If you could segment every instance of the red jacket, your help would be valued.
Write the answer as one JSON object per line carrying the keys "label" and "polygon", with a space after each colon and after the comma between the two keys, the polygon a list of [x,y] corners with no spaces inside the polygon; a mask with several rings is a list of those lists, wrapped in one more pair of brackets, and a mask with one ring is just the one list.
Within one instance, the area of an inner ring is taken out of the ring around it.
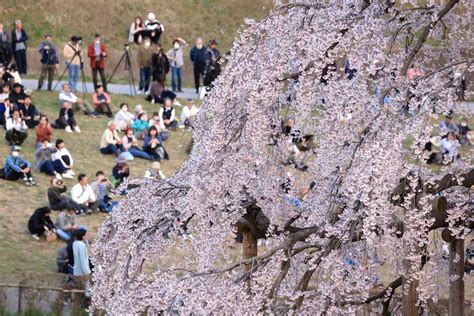
{"label": "red jacket", "polygon": [[[92,69],[96,69],[96,61],[98,56],[96,56],[95,51],[95,43],[93,42],[91,42],[88,47],[88,56],[90,59],[90,65]],[[101,69],[105,68],[105,59],[107,56],[106,48],[104,44],[102,42],[100,45],[101,53],[106,55],[100,59],[99,68]]]}

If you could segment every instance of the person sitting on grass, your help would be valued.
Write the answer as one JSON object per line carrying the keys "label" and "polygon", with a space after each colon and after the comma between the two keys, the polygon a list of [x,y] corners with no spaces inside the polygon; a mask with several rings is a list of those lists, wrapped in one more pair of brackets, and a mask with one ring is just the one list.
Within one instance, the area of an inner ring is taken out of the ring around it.
{"label": "person sitting on grass", "polygon": [[177,122],[175,118],[175,110],[172,106],[172,100],[168,97],[165,101],[164,106],[160,108],[159,112],[160,118],[162,122],[161,124],[165,126],[165,128],[170,129],[174,129],[176,128],[178,123]]}
{"label": "person sitting on grass", "polygon": [[71,188],[71,196],[72,200],[86,209],[86,214],[91,214],[92,212],[97,210],[99,204],[91,186],[88,183],[88,177],[84,174],[80,174],[78,177],[78,183]]}
{"label": "person sitting on grass", "polygon": [[143,140],[149,126],[148,123],[148,118],[145,112],[144,112],[140,114],[139,114],[137,119],[133,122],[132,126],[134,134],[134,136],[138,139]]}
{"label": "person sitting on grass", "polygon": [[6,120],[6,130],[5,137],[9,145],[20,145],[24,142],[28,135],[27,131],[28,128],[24,121],[20,116],[20,112],[18,110],[14,110],[11,117]]}
{"label": "person sitting on grass", "polygon": [[169,158],[168,154],[163,146],[163,142],[157,129],[155,126],[149,128],[148,134],[145,137],[144,142],[144,146],[143,148],[145,152],[152,156],[156,160],[168,160]]}
{"label": "person sitting on grass", "polygon": [[129,165],[128,167],[127,161],[125,157],[121,155],[121,156],[117,157],[116,161],[116,165],[112,168],[112,174],[113,176],[111,180],[112,184],[116,187],[118,187],[130,174]]}
{"label": "person sitting on grass", "polygon": [[192,99],[188,99],[187,104],[183,109],[181,113],[180,122],[180,128],[189,127],[191,127],[191,122],[194,116],[198,113],[199,109],[194,103]]}
{"label": "person sitting on grass", "polygon": [[6,159],[4,170],[5,179],[12,181],[22,180],[25,185],[30,186],[37,185],[32,175],[31,170],[31,163],[20,156],[20,152],[22,148],[19,146],[15,145],[11,147],[10,154]]}
{"label": "person sitting on grass", "polygon": [[102,85],[98,85],[96,89],[96,93],[93,94],[93,105],[95,109],[95,112],[107,115],[107,117],[111,118],[112,116],[111,103],[112,101],[110,97],[107,92],[105,92],[103,87]]}
{"label": "person sitting on grass", "polygon": [[27,95],[24,100],[24,103],[19,106],[23,119],[28,127],[29,128],[35,128],[36,124],[37,126],[39,122],[39,113],[37,109],[36,110],[36,106],[31,103],[31,97]]}
{"label": "person sitting on grass", "polygon": [[91,186],[99,202],[99,210],[103,212],[110,213],[113,207],[119,203],[113,202],[109,196],[109,192],[113,187],[113,185],[109,179],[105,175],[103,171],[96,171],[96,181],[91,184]]}
{"label": "person sitting on grass", "polygon": [[55,225],[56,229],[56,233],[59,238],[66,241],[66,242],[70,240],[75,232],[79,229],[86,229],[86,225],[77,225],[76,220],[76,211],[70,207],[60,213],[56,219]]}
{"label": "person sitting on grass", "polygon": [[69,84],[65,83],[62,86],[63,90],[60,92],[59,97],[59,101],[61,105],[61,109],[63,107],[65,102],[67,102],[71,104],[73,108],[82,110],[83,111],[85,115],[92,115],[92,116],[96,115],[94,109],[87,101],[82,99],[78,97],[72,92],[71,92]]}
{"label": "person sitting on grass", "polygon": [[125,133],[125,134],[122,139],[122,144],[125,152],[126,152],[130,153],[133,157],[138,158],[142,158],[148,160],[153,160],[153,156],[152,156],[148,154],[137,146],[138,142],[135,136],[134,135],[133,130],[132,128],[128,128]]}
{"label": "person sitting on grass", "polygon": [[[57,163],[56,167],[52,160],[52,154],[58,150],[51,144],[46,139],[41,145],[41,146],[36,149],[35,154],[35,170],[46,174],[50,176],[54,176],[60,179],[63,177],[60,175],[66,171],[63,169],[59,169],[63,166]],[[61,172],[56,171],[57,168]]]}
{"label": "person sitting on grass", "polygon": [[46,115],[41,115],[39,120],[39,124],[35,127],[36,138],[36,142],[37,146],[39,146],[45,141],[51,142],[53,131],[53,130]]}
{"label": "person sitting on grass", "polygon": [[28,222],[28,229],[34,239],[39,240],[41,236],[45,236],[51,233],[55,233],[55,226],[52,221],[50,217],[51,209],[48,207],[43,207],[36,209],[30,218]]}
{"label": "person sitting on grass", "polygon": [[128,104],[123,102],[120,106],[120,110],[116,113],[114,120],[116,126],[119,131],[124,131],[129,127],[132,125],[134,119],[134,115],[128,111]]}
{"label": "person sitting on grass", "polygon": [[70,208],[74,209],[77,214],[86,213],[87,207],[82,206],[73,201],[71,197],[62,194],[66,192],[67,188],[62,180],[58,179],[54,177],[50,181],[50,186],[47,191],[47,195],[49,203],[49,206],[52,210],[59,211]]}
{"label": "person sitting on grass", "polygon": [[455,132],[449,132],[447,136],[442,138],[441,141],[442,153],[443,163],[448,164],[460,158],[460,156],[458,152],[458,148],[460,145]]}
{"label": "person sitting on grass", "polygon": [[100,143],[100,152],[105,155],[109,154],[113,154],[118,157],[120,155],[120,151],[124,151],[121,139],[118,134],[116,130],[116,126],[114,121],[109,121],[107,125],[107,129],[103,133]]}
{"label": "person sitting on grass", "polygon": [[157,180],[162,180],[166,178],[164,174],[162,172],[160,168],[160,162],[156,161],[154,161],[151,166],[151,168],[147,170],[145,174],[145,178]]}
{"label": "person sitting on grass", "polygon": [[72,156],[66,147],[64,141],[61,139],[56,139],[56,151],[52,155],[53,164],[57,172],[62,172],[62,176],[66,178],[72,178],[75,174],[73,170],[74,162]]}
{"label": "person sitting on grass", "polygon": [[82,132],[81,131],[76,122],[72,108],[72,107],[71,103],[67,102],[63,102],[63,106],[60,110],[58,119],[54,122],[54,127],[58,129],[64,129],[66,132],[71,133],[74,131],[78,133]]}
{"label": "person sitting on grass", "polygon": [[23,87],[20,83],[16,83],[13,85],[13,89],[10,93],[9,96],[10,102],[11,102],[16,105],[19,106],[25,102],[26,95],[23,89]]}

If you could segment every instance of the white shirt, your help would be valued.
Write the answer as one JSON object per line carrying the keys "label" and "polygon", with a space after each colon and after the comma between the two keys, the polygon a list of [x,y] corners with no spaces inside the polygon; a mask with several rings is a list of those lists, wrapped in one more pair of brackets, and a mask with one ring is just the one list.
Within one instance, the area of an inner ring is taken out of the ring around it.
{"label": "white shirt", "polygon": [[59,100],[61,104],[61,107],[64,102],[68,102],[72,104],[74,104],[77,102],[78,98],[79,97],[75,96],[72,92],[67,93],[63,91],[61,91],[61,93],[59,95]]}
{"label": "white shirt", "polygon": [[21,120],[21,123],[16,122],[18,121],[13,121],[13,117],[11,117],[6,120],[6,130],[10,130],[14,129],[18,131],[26,131],[28,128],[24,120]]}
{"label": "white shirt", "polygon": [[78,183],[72,187],[71,192],[71,197],[76,203],[80,204],[84,204],[88,202],[89,200],[94,202],[95,200],[96,202],[96,197],[91,186],[89,185],[84,186],[86,187],[82,187],[80,183]]}
{"label": "white shirt", "polygon": [[[53,161],[58,160],[60,160],[65,167],[68,168],[72,168],[74,162],[72,157],[70,153],[67,148],[61,148],[63,149],[58,149],[57,151],[53,153],[51,157]],[[64,156],[68,156],[70,161],[70,164],[66,164],[62,157]]]}
{"label": "white shirt", "polygon": [[199,108],[197,106],[193,105],[190,109],[188,106],[186,106],[182,109],[181,116],[181,120],[183,123],[185,119],[188,119],[194,116],[199,112]]}

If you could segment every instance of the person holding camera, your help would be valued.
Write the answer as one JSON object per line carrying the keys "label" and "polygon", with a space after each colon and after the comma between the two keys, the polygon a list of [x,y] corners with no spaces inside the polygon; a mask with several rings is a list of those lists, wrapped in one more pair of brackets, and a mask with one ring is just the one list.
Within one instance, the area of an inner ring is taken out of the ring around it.
{"label": "person holding camera", "polygon": [[79,73],[83,66],[82,59],[82,51],[81,49],[82,37],[72,36],[69,42],[65,44],[63,51],[63,57],[65,58],[65,62],[68,70],[68,81],[70,89],[75,92],[78,79]]}
{"label": "person holding camera", "polygon": [[53,210],[61,211],[65,209],[74,209],[76,214],[86,213],[88,207],[84,207],[77,203],[68,196],[62,194],[68,190],[64,183],[62,179],[58,179],[54,176],[50,181],[50,186],[47,191],[47,195],[49,203],[50,208]]}
{"label": "person holding camera", "polygon": [[24,142],[28,135],[27,130],[29,129],[22,118],[21,118],[19,110],[14,110],[11,115],[6,121],[6,130],[5,137],[7,141],[10,145],[20,145]]}
{"label": "person holding camera", "polygon": [[56,47],[52,41],[51,35],[45,35],[45,41],[41,43],[39,48],[39,52],[41,56],[40,60],[42,65],[41,72],[38,82],[38,90],[41,90],[44,80],[47,74],[48,84],[48,91],[51,91],[52,89],[53,78],[55,73],[58,68],[58,62],[59,64]]}
{"label": "person holding camera", "polygon": [[98,84],[97,83],[97,73],[99,72],[104,90],[107,91],[107,82],[104,71],[105,67],[105,58],[107,57],[107,53],[106,48],[101,39],[100,35],[96,32],[94,41],[89,44],[88,49],[88,56],[90,59],[90,64],[92,71],[94,89],[97,89]]}

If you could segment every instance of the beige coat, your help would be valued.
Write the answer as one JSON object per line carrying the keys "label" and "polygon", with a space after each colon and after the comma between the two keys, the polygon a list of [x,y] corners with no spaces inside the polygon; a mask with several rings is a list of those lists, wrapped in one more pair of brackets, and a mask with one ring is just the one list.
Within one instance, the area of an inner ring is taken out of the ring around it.
{"label": "beige coat", "polygon": [[[63,55],[64,57],[66,62],[69,62],[73,57],[75,53],[74,49],[77,51],[80,50],[80,45],[78,44],[74,45],[70,42],[69,42],[64,46]],[[79,56],[76,55],[72,61],[71,64],[76,65],[80,65],[80,60]],[[81,52],[81,58],[82,56],[82,50]]]}

